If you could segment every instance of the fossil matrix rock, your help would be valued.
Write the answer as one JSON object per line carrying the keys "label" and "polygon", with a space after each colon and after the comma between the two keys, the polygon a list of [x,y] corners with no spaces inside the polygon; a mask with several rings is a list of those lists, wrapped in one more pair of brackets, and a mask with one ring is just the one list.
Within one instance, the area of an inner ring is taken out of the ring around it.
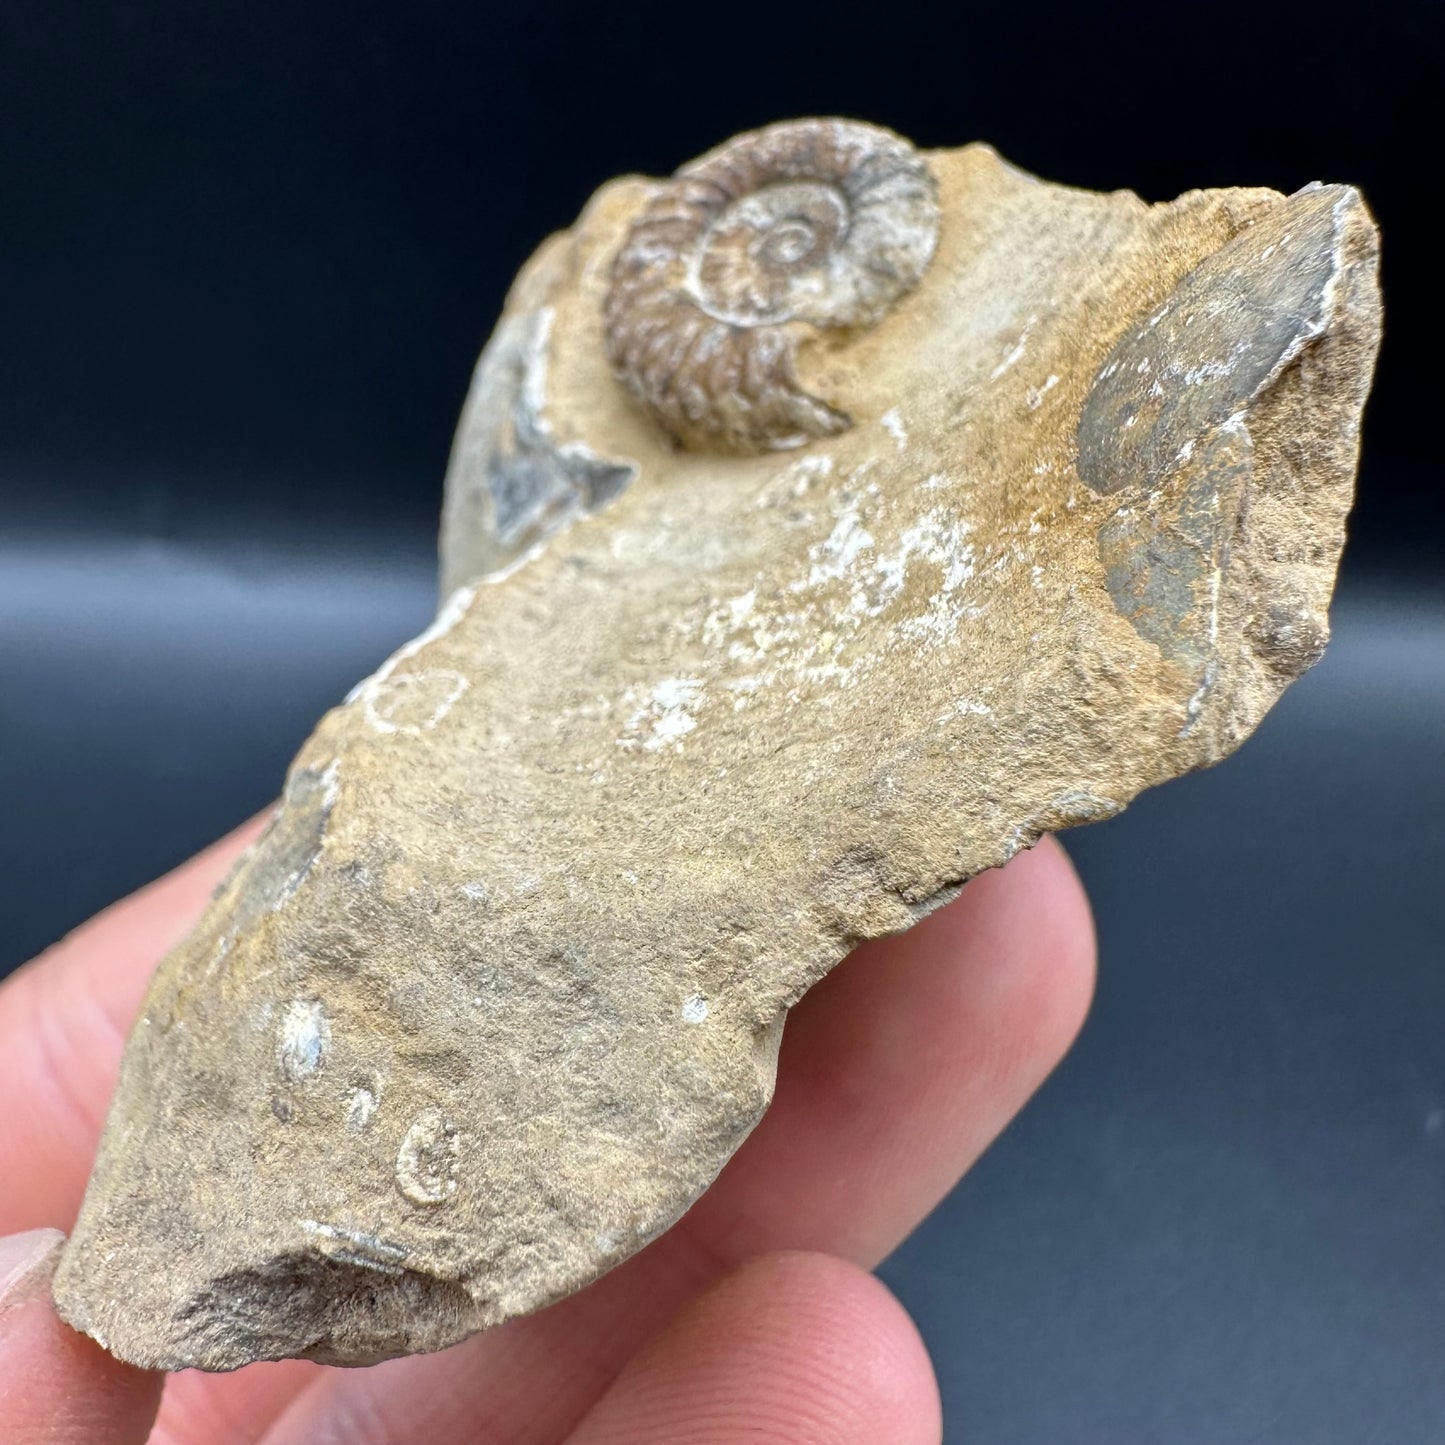
{"label": "fossil matrix rock", "polygon": [[603,188],[571,231],[547,241],[521,276],[477,372],[448,475],[440,616],[322,721],[293,766],[276,820],[158,973],[131,1040],[91,1186],[54,1286],[63,1316],[137,1364],[221,1368],[290,1354],[353,1363],[440,1346],[584,1286],[668,1226],[711,1180],[767,1106],[785,1010],[859,940],[902,929],[1045,831],[1113,814],[1142,788],[1225,756],[1321,650],[1378,329],[1374,228],[1354,190],[1194,192],[1166,206],[1041,184],[980,146],[919,156],[888,132],[844,122],[800,122],[739,139],[663,183],[628,178]]}

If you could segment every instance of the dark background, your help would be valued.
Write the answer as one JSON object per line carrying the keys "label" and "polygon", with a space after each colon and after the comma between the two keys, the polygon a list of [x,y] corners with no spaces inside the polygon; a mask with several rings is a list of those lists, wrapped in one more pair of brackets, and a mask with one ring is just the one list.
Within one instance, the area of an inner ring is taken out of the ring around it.
{"label": "dark background", "polygon": [[314,3],[10,3],[0,22],[0,972],[267,802],[315,716],[428,618],[439,480],[468,374],[518,264],[606,178],[632,169],[662,174],[735,131],[784,116],[836,112],[887,123],[926,147],[987,138],[1012,160],[1053,180],[1165,199],[1194,186],[1345,180],[1362,186],[1384,227],[1387,330],[1330,652],[1229,764],[1144,797],[1122,818],[1069,839],[1099,911],[1100,998],[1079,1047],[1029,1110],[885,1273],[926,1329],[944,1385],[951,1439],[986,1445],[1142,1441],[1413,1445],[1445,1438],[1445,1005],[1440,892],[1445,810],[1445,502],[1433,433],[1438,413],[1436,234],[1424,211],[1436,182],[1444,58],[1439,4],[1277,5],[802,5]]}

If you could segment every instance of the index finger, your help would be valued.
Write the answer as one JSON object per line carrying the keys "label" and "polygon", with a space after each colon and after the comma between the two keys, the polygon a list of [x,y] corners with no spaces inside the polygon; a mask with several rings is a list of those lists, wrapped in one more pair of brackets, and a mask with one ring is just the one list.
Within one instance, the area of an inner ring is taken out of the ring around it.
{"label": "index finger", "polygon": [[265,817],[253,818],[163,878],[104,910],[0,985],[0,1160],[0,1235],[45,1226],[68,1229],[77,1211],[118,1073],[123,1044],[157,961],[190,929],[217,884],[264,825]]}
{"label": "index finger", "polygon": [[54,1445],[58,1442],[83,1440],[94,1445],[143,1445],[155,1418],[164,1377],[137,1370],[111,1357],[95,1343],[61,1323],[51,1306],[48,1284],[64,1236],[53,1230],[40,1230],[0,1239],[0,1437],[9,1445]]}

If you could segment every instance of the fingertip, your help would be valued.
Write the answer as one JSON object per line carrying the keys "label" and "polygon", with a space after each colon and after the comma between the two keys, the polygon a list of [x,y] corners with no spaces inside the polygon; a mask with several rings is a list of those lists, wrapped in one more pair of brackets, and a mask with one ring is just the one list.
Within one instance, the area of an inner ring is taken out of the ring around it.
{"label": "fingertip", "polygon": [[721,1241],[720,1253],[735,1260],[760,1248],[820,1248],[871,1266],[898,1244],[1012,1118],[1063,1057],[1087,1015],[1094,979],[1094,933],[1085,891],[1061,847],[1047,839],[1006,866],[973,879],[956,898],[905,933],[865,944],[802,1000],[787,1023],[774,1106],[719,1180],[688,1216],[685,1227]]}
{"label": "fingertip", "polygon": [[43,1229],[0,1238],[0,1438],[8,1445],[53,1445],[65,1441],[85,1441],[89,1445],[141,1445],[151,1433],[164,1378],[128,1367],[60,1321],[51,1304],[49,1284],[64,1237],[57,1230]]}
{"label": "fingertip", "polygon": [[1060,1063],[1079,1034],[1092,1001],[1096,974],[1096,944],[1091,910],[1083,885],[1061,845],[1050,835],[1000,868],[973,878],[957,900],[936,912],[908,934],[868,946],[888,953],[891,967],[912,1001],[902,1007],[908,1038],[890,1050],[898,1068],[909,1070],[917,1081],[914,1120],[923,1127],[914,1151],[923,1156],[953,1108],[970,1120],[962,1165],[969,1163],[1006,1125]]}
{"label": "fingertip", "polygon": [[803,1322],[807,1332],[793,1364],[797,1374],[835,1391],[857,1439],[922,1445],[942,1438],[942,1412],[938,1383],[931,1358],[917,1325],[891,1290],[872,1273],[844,1259],[816,1252],[786,1251],[753,1260],[738,1272],[735,1306],[749,1307],[749,1299],[766,1296],[779,1316]]}
{"label": "fingertip", "polygon": [[936,1379],[923,1342],[912,1320],[880,1281],[852,1264],[821,1254],[789,1252],[755,1257],[687,1305],[628,1366],[572,1437],[575,1445],[650,1445],[688,1440],[785,1445],[935,1445],[941,1437],[941,1410]]}
{"label": "fingertip", "polygon": [[1032,850],[1018,854],[1006,867],[976,877],[953,906],[937,915],[941,926],[956,935],[980,932],[987,947],[973,951],[983,962],[979,981],[1000,991],[1001,1038],[1013,1040],[1016,1062],[1027,1061],[1040,1080],[1057,1065],[1079,1034],[1092,1003],[1097,973],[1097,939],[1088,895],[1069,857],[1056,838],[1046,835]]}

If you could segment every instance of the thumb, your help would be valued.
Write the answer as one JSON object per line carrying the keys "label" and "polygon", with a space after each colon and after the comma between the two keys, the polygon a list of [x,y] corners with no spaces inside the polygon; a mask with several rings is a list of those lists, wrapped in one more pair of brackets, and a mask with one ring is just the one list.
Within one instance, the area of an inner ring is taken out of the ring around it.
{"label": "thumb", "polygon": [[0,1442],[9,1445],[143,1445],[154,1422],[164,1377],[126,1366],[58,1320],[51,1303],[49,1283],[65,1236],[53,1229],[40,1229],[0,1238]]}

